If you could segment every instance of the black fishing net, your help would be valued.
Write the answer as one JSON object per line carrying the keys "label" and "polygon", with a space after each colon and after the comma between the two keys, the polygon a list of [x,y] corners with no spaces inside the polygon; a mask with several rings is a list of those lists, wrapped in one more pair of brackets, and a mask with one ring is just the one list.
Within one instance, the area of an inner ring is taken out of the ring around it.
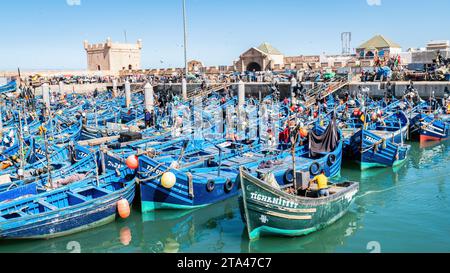
{"label": "black fishing net", "polygon": [[336,120],[334,117],[330,122],[327,128],[324,133],[320,135],[313,131],[309,133],[309,139],[310,157],[317,157],[324,153],[332,152],[337,148],[340,138]]}

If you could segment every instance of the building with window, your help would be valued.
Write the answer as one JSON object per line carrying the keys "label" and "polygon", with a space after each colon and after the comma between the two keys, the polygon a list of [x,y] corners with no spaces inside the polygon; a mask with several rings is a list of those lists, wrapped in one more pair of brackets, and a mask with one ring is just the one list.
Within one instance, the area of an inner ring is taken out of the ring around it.
{"label": "building with window", "polygon": [[393,56],[400,54],[402,51],[402,47],[398,44],[388,39],[381,35],[377,35],[372,38],[361,45],[356,49],[356,54],[359,59],[366,59],[370,60],[376,57],[383,59],[387,59]]}

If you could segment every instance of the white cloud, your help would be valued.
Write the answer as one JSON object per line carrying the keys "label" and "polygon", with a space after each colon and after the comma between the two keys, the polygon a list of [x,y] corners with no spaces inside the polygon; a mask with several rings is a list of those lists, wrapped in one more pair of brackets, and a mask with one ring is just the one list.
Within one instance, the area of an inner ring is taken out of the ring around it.
{"label": "white cloud", "polygon": [[381,1],[383,0],[366,0],[368,5],[373,6],[381,6],[382,2]]}
{"label": "white cloud", "polygon": [[70,6],[80,6],[81,4],[81,0],[66,0],[66,3]]}

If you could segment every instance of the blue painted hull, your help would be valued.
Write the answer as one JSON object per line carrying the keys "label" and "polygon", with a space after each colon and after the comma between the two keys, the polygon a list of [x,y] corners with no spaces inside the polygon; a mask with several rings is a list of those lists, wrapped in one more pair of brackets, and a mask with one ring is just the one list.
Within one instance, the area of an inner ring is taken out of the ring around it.
{"label": "blue painted hull", "polygon": [[[131,205],[135,196],[135,175],[128,169],[123,169],[120,176],[110,173],[99,178],[99,186],[95,178],[90,178],[68,186],[42,193],[33,193],[32,184],[25,186],[32,196],[9,202],[0,205],[0,239],[46,239],[64,236],[96,227],[111,222],[116,218],[118,200],[127,199]],[[38,185],[34,184],[34,192]]]}
{"label": "blue painted hull", "polygon": [[411,122],[411,131],[414,136],[419,138],[421,142],[434,141],[440,141],[448,139],[450,135],[450,123],[443,120],[435,120],[433,115],[418,114]]}
{"label": "blue painted hull", "polygon": [[[213,191],[209,192],[207,188],[207,184],[208,180],[200,176],[192,175],[191,191],[189,184],[189,178],[187,173],[174,170],[170,170],[176,175],[177,180],[175,186],[171,189],[167,189],[162,186],[160,180],[160,175],[169,170],[168,169],[166,166],[162,166],[153,171],[154,167],[160,164],[148,158],[140,158],[140,173],[147,171],[146,176],[141,177],[144,181],[146,177],[158,176],[157,178],[144,182],[140,182],[142,212],[147,212],[159,209],[192,209],[209,205],[231,198],[239,194],[238,183],[235,182],[238,175],[237,170],[223,170],[221,177],[214,177],[215,186]],[[228,178],[233,184],[231,191],[225,191],[225,185]]]}
{"label": "blue painted hull", "polygon": [[67,212],[63,211],[52,212],[35,218],[31,217],[25,221],[21,221],[17,223],[10,223],[7,225],[0,224],[0,238],[5,239],[46,239],[64,236],[83,231],[112,222],[116,219],[117,209],[117,202],[125,197],[131,205],[134,198],[134,190],[134,186],[125,191],[116,193],[104,200],[96,200],[79,207],[67,209]]}
{"label": "blue painted hull", "polygon": [[354,134],[346,144],[345,151],[347,157],[357,161],[361,166],[361,170],[379,167],[393,167],[405,161],[407,157],[410,147],[409,145],[403,145],[399,144],[402,138],[406,140],[406,130],[398,131],[397,133],[387,137],[383,140],[383,138],[367,130],[360,130]]}

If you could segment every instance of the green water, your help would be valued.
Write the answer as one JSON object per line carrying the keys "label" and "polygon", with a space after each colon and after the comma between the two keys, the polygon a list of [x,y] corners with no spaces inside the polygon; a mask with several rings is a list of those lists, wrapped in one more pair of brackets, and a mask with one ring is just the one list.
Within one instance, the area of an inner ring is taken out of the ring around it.
{"label": "green water", "polygon": [[195,211],[187,212],[161,212],[143,215],[135,210],[129,219],[119,221],[97,229],[67,237],[45,241],[22,241],[18,242],[4,241],[0,242],[0,252],[46,252],[118,253],[205,252],[209,253],[262,252],[347,252],[368,253],[373,251],[390,252],[450,252],[450,152],[450,142],[445,142],[426,148],[419,148],[418,144],[414,143],[408,160],[398,169],[378,169],[360,172],[351,164],[343,165],[342,178],[361,182],[361,190],[355,203],[345,217],[328,228],[305,237],[297,238],[264,238],[250,243],[247,238],[246,230],[240,216],[237,199],[233,199],[219,204]]}

